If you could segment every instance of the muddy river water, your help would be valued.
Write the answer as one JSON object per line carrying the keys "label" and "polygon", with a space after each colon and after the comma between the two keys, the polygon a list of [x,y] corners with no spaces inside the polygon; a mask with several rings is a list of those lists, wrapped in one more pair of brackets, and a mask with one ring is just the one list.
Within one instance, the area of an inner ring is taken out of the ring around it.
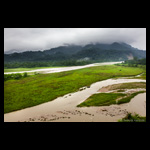
{"label": "muddy river water", "polygon": [[98,90],[103,87],[106,86],[114,84],[133,82],[146,82],[146,80],[136,79],[126,79],[121,78],[119,79],[111,79],[105,80],[98,82],[92,84],[90,88],[85,88],[84,90],[73,93],[68,94],[58,98],[50,102],[45,103],[32,107],[17,111],[5,114],[4,115],[4,122],[18,122],[18,121],[22,122],[26,121],[43,122],[115,122],[124,117],[125,117],[128,112],[138,113],[139,115],[146,116],[146,93],[143,93],[136,96],[128,103],[119,105],[115,105],[98,107],[84,107],[80,108],[76,106],[87,99],[87,98],[93,94],[97,93]]}

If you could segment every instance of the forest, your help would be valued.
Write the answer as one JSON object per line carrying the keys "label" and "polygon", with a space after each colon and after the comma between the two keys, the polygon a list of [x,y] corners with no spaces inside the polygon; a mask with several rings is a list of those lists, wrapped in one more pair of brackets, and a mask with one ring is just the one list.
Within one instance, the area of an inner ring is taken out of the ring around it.
{"label": "forest", "polygon": [[[136,57],[137,59],[141,59],[146,57],[146,51],[139,50],[130,46],[130,45],[123,43],[118,43],[116,42],[112,44],[89,44],[83,47],[81,46],[73,45],[56,47],[49,50],[39,51],[28,51],[20,53],[4,54],[4,68],[26,68],[41,67],[62,66],[77,66],[84,65],[92,63],[101,62],[126,61],[131,57]],[[129,61],[129,64],[133,63],[131,62]]]}
{"label": "forest", "polygon": [[[146,58],[140,59],[139,59],[136,57],[135,56],[133,60],[127,60],[123,63],[127,64],[129,64],[127,65],[132,67],[133,65],[146,65]],[[138,66],[134,66],[136,67]]]}
{"label": "forest", "polygon": [[96,62],[94,61],[79,61],[71,59],[67,59],[69,60],[55,61],[36,61],[20,62],[13,62],[5,63],[4,66],[5,69],[14,68],[27,68],[42,67],[46,67],[61,66],[77,66],[84,65]]}

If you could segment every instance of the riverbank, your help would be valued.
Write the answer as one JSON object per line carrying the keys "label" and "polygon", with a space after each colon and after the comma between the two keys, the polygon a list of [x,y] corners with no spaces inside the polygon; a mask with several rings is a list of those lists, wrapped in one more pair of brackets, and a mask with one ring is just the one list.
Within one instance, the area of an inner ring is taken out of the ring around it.
{"label": "riverbank", "polygon": [[39,68],[41,67],[37,68],[20,68],[16,69],[18,68],[14,69],[4,69],[4,74],[20,73],[25,73],[23,72],[31,73],[35,72],[44,74],[51,73],[61,72],[65,71],[69,71],[74,70],[81,69],[89,67],[98,66],[107,65],[111,65],[121,63],[123,62],[106,62],[104,63],[96,63],[82,66],[78,66],[66,67],[43,67]]}
{"label": "riverbank", "polygon": [[[146,115],[146,95],[145,93],[137,95],[135,98],[139,100],[134,100],[132,99],[130,103],[118,105],[105,106],[99,107],[90,107],[80,108],[76,107],[76,106],[84,101],[89,97],[94,94],[101,88],[105,86],[122,83],[137,82],[146,82],[146,80],[132,79],[108,79],[106,80],[100,81],[93,84],[92,84],[90,88],[85,88],[84,90],[73,93],[68,94],[58,98],[53,101],[49,102],[39,105],[21,110],[14,112],[4,114],[4,122],[16,122],[20,121],[22,122],[27,121],[32,122],[115,122],[124,117],[125,117],[128,112],[131,111],[138,113],[141,115]],[[139,98],[139,95],[143,97]]]}
{"label": "riverbank", "polygon": [[93,83],[111,78],[120,77],[128,77],[137,75],[142,73],[144,70],[140,68],[116,66],[114,65],[106,65],[104,66],[98,66],[85,68],[77,70],[67,71],[58,73],[44,74],[40,74],[32,76],[29,76],[25,78],[17,80],[11,79],[13,80],[4,81],[4,113],[6,113],[30,107],[56,99],[58,97],[66,95],[68,93],[77,92],[82,87],[89,87]]}

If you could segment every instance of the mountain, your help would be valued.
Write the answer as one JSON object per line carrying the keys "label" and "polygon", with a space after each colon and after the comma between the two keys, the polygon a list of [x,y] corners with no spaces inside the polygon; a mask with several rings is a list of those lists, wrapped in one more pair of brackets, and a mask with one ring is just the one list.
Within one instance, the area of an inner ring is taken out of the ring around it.
{"label": "mountain", "polygon": [[4,54],[8,54],[17,53],[17,50],[16,49],[12,49],[10,50],[9,50],[5,52],[4,53]]}
{"label": "mountain", "polygon": [[103,43],[89,44],[84,46],[76,45],[71,45],[61,46],[47,50],[41,51],[28,51],[20,53],[4,54],[4,63],[13,62],[27,62],[46,61],[51,61],[49,62],[57,61],[70,60],[74,60],[78,61],[85,60],[97,61],[101,62],[106,61],[122,61],[126,60],[133,59],[133,57],[142,58],[146,58],[146,51],[140,50],[131,46],[131,45],[125,43],[121,43],[115,42],[111,44],[101,44]]}
{"label": "mountain", "polygon": [[74,45],[69,45],[67,46],[62,46],[50,49],[51,50],[46,50],[45,49],[44,54],[52,55],[58,53],[63,53],[69,55],[75,54],[76,53],[81,50],[82,50],[82,46]]}

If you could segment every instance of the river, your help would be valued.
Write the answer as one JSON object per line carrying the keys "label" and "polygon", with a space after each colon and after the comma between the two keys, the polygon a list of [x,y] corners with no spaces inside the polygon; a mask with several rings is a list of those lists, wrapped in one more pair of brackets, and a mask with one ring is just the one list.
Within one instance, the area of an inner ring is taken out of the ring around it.
{"label": "river", "polygon": [[84,68],[96,66],[109,65],[120,63],[122,63],[122,61],[120,62],[112,62],[98,63],[91,64],[82,66],[77,66],[67,67],[53,68],[39,69],[29,71],[25,71],[11,72],[5,72],[4,74],[21,73],[24,73],[25,72],[29,73],[34,72],[47,74],[48,73],[62,72],[65,71],[75,70]]}
{"label": "river", "polygon": [[139,100],[135,100],[134,97],[130,102],[130,103],[118,105],[105,106],[99,107],[81,107],[83,108],[75,107],[79,104],[84,101],[93,94],[97,93],[98,90],[104,86],[115,84],[133,82],[146,82],[146,80],[136,79],[126,79],[120,78],[118,79],[109,79],[97,82],[92,84],[90,88],[87,88],[84,90],[73,93],[70,93],[62,97],[58,97],[58,98],[50,102],[45,103],[32,107],[17,111],[5,114],[4,115],[4,122],[16,122],[21,121],[19,122],[30,121],[41,122],[45,121],[47,122],[51,121],[58,122],[115,122],[119,119],[123,118],[127,113],[128,112],[135,111],[133,112],[138,113],[141,115],[146,115],[146,93],[138,94],[135,98]]}

